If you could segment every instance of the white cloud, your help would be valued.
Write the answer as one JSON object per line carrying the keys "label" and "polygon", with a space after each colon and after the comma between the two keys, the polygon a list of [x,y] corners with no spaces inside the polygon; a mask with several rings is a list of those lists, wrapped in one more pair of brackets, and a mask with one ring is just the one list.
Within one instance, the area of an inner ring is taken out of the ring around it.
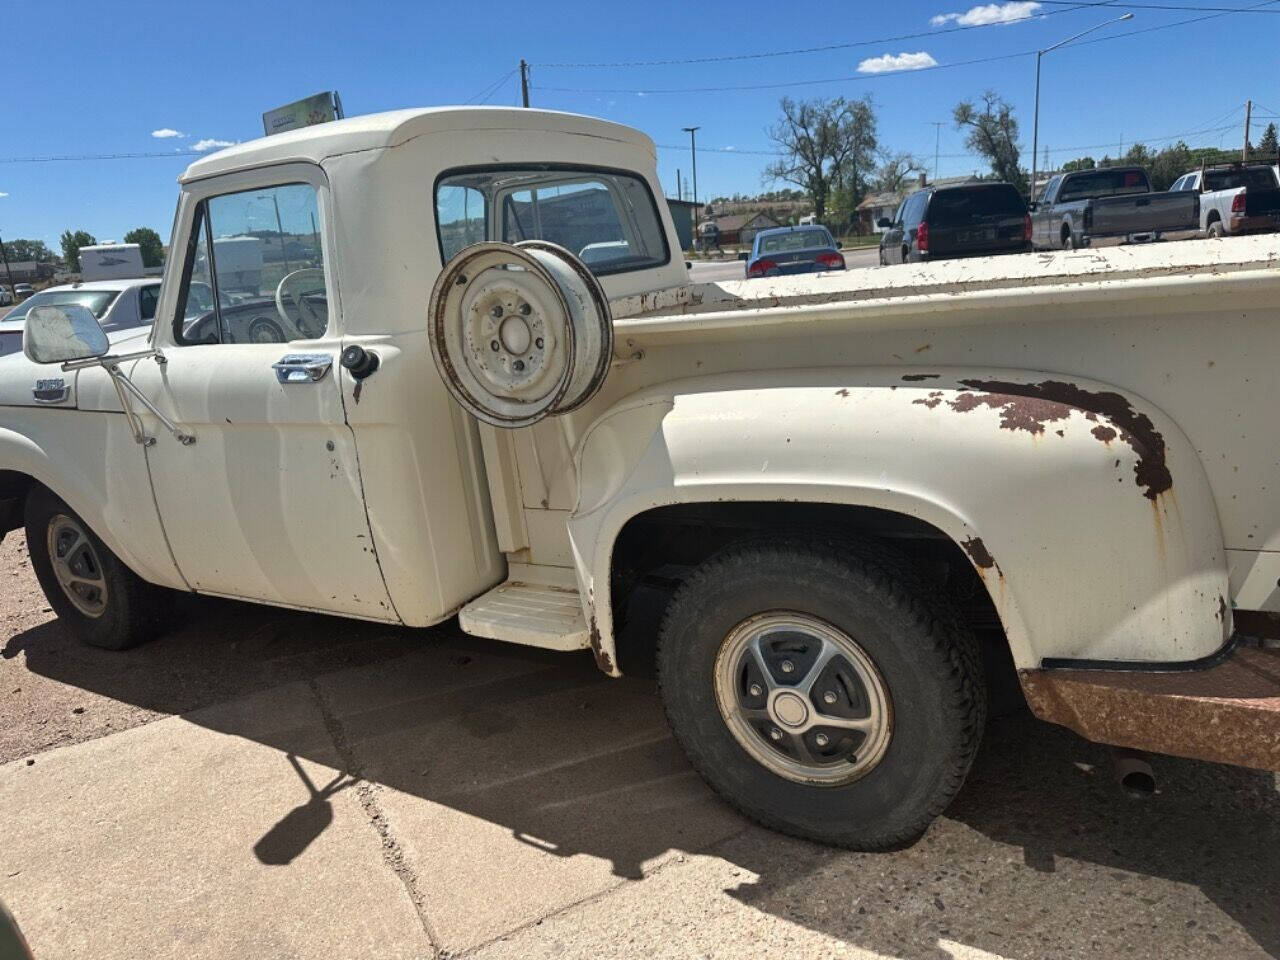
{"label": "white cloud", "polygon": [[162,128],[151,131],[152,138],[163,139],[185,137],[186,133],[170,128]]}
{"label": "white cloud", "polygon": [[897,55],[887,54],[878,57],[865,59],[858,64],[857,71],[861,73],[876,74],[909,70],[917,70],[937,66],[937,62],[929,53],[922,51],[913,53],[904,52]]}
{"label": "white cloud", "polygon": [[0,198],[7,198],[9,195],[9,193],[1,191],[0,192]]}
{"label": "white cloud", "polygon": [[986,4],[975,6],[963,12],[954,12],[937,15],[931,18],[930,23],[934,26],[940,26],[953,22],[961,26],[979,26],[1014,22],[1030,18],[1040,10],[1042,4],[1033,0],[1008,0],[1008,2]]}
{"label": "white cloud", "polygon": [[196,152],[204,152],[210,150],[233,146],[236,142],[210,138],[199,140],[191,146]]}

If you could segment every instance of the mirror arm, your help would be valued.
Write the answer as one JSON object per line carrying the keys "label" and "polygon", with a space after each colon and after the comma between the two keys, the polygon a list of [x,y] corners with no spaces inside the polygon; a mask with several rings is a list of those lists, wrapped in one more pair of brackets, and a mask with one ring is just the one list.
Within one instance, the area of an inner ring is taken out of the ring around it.
{"label": "mirror arm", "polygon": [[138,444],[148,447],[154,445],[155,438],[147,435],[140,418],[133,409],[129,397],[133,397],[144,407],[184,446],[196,443],[196,437],[182,429],[157,408],[153,402],[143,394],[119,368],[120,363],[127,360],[153,358],[159,363],[165,362],[162,354],[154,349],[123,355],[107,355],[102,357],[67,362],[62,365],[62,369],[67,372],[100,365],[109,374],[124,412],[129,421],[134,438]]}

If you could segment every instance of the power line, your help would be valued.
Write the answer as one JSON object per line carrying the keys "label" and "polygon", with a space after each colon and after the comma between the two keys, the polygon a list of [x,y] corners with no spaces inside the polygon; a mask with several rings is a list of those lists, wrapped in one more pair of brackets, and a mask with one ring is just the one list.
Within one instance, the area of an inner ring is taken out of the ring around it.
{"label": "power line", "polygon": [[60,155],[17,157],[0,157],[0,163],[42,163],[47,162],[113,160],[171,158],[189,156],[204,156],[207,151],[185,150],[176,150],[167,152],[153,152],[102,154]]}
{"label": "power line", "polygon": [[1081,41],[1068,45],[1072,47],[1112,41],[1147,33],[1203,22],[1231,15],[1235,12],[1252,12],[1260,8],[1272,5],[1280,0],[1262,0],[1259,2],[1232,12],[1220,12],[1159,25],[1127,31],[1120,33],[1111,33]]}
{"label": "power line", "polygon": [[[1234,7],[1168,4],[1138,3],[1125,1],[1122,6],[1127,9],[1143,9],[1187,12],[1210,11],[1228,13],[1280,13],[1280,10],[1269,10],[1259,9],[1259,5],[1247,7]],[[1111,6],[1116,1],[1084,3],[1079,0],[1039,0],[1039,2],[1052,5],[1070,6],[1075,9]]]}
{"label": "power line", "polygon": [[472,103],[483,104],[496,94],[501,85],[516,73],[518,68],[513,68],[485,87],[478,93],[467,99],[464,103],[468,104]]}
{"label": "power line", "polygon": [[784,50],[750,53],[723,54],[699,57],[611,62],[580,62],[538,63],[539,67],[564,69],[621,68],[700,64],[765,59],[806,54],[829,52],[944,35],[1033,20],[1064,13],[1071,13],[1071,8],[1084,9],[1095,6],[1107,6],[1115,4],[1120,0],[1102,0],[1096,3],[1086,3],[1079,0],[1061,0],[1067,9],[1054,10],[1007,21],[940,28],[888,37]]}
{"label": "power line", "polygon": [[537,89],[551,92],[628,94],[645,95],[750,91],[802,86],[876,80],[894,76],[989,63],[1033,56],[1037,51],[1029,50],[1015,53],[977,58],[916,68],[829,78],[771,83],[707,87],[667,88],[585,88],[542,86]]}

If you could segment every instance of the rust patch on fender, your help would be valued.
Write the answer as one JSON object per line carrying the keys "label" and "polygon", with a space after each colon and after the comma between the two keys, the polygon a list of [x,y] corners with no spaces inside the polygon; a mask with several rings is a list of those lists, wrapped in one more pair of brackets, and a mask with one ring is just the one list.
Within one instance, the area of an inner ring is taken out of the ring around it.
{"label": "rust patch on fender", "polygon": [[610,656],[603,648],[599,629],[595,618],[593,615],[589,624],[589,641],[597,667],[603,672],[611,676],[618,675],[615,667]]}
{"label": "rust patch on fender", "polygon": [[998,574],[1003,578],[1003,574],[998,564],[980,537],[972,537],[960,542],[961,546],[969,555],[979,571],[988,570],[994,567]]}
{"label": "rust patch on fender", "polygon": [[1091,433],[1094,437],[1104,443],[1109,443],[1115,439],[1118,435],[1116,430],[1110,427],[1102,425],[1099,425],[1092,428]]}
{"label": "rust patch on fender", "polygon": [[943,395],[942,391],[932,391],[924,398],[920,398],[913,401],[913,404],[923,405],[930,409],[934,409],[941,404]]}
{"label": "rust patch on fender", "polygon": [[[1173,480],[1166,462],[1166,443],[1146,413],[1135,411],[1127,398],[1113,391],[1090,391],[1068,382],[1057,381],[1023,384],[1006,381],[961,380],[959,381],[966,387],[983,393],[962,393],[949,404],[954,411],[964,413],[984,406],[1001,411],[1001,428],[1041,434],[1046,423],[1065,419],[1073,409],[1083,411],[1087,419],[1096,421],[1099,416],[1106,417],[1112,424],[1118,437],[1132,448],[1137,458],[1134,468],[1135,480],[1147,499],[1153,500],[1173,487]],[[1113,428],[1100,426],[1093,430],[1094,436],[1106,443],[1105,433]]]}
{"label": "rust patch on fender", "polygon": [[917,382],[932,379],[938,379],[941,374],[931,373],[924,374],[908,374],[901,377],[902,380],[908,382]]}

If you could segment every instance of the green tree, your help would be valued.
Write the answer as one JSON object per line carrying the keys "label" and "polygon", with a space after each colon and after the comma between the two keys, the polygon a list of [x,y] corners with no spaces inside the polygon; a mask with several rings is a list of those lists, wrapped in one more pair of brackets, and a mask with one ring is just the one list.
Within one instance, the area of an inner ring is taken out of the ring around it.
{"label": "green tree", "polygon": [[20,239],[4,240],[4,246],[9,260],[19,262],[26,261],[49,262],[55,260],[55,255],[42,240]]}
{"label": "green tree", "polygon": [[1167,190],[1175,180],[1193,169],[1196,164],[1190,149],[1185,142],[1179,141],[1161,150],[1154,157],[1148,167],[1153,189],[1159,191]]}
{"label": "green tree", "polygon": [[783,157],[765,167],[764,175],[767,180],[788,182],[800,187],[813,203],[815,215],[821,220],[825,217],[827,206],[836,190],[849,191],[850,196],[860,199],[873,164],[878,142],[874,110],[868,98],[850,101],[842,98],[799,101],[783,98],[780,103],[782,118],[765,132],[782,149]]}
{"label": "green tree", "polygon": [[1012,184],[1025,196],[1028,192],[1028,176],[1020,166],[1019,125],[1011,106],[992,89],[982,95],[980,106],[968,100],[954,107],[953,118],[956,130],[967,130],[966,147],[988,160],[993,174],[999,179]]}
{"label": "green tree", "polygon": [[1258,153],[1259,159],[1274,160],[1280,152],[1280,140],[1278,140],[1276,123],[1272,122],[1266,127],[1258,145]]}
{"label": "green tree", "polygon": [[1150,166],[1154,159],[1154,155],[1151,150],[1141,143],[1135,143],[1126,153],[1123,159],[1125,163],[1135,165],[1142,166],[1145,168]]}
{"label": "green tree", "polygon": [[68,230],[63,232],[60,239],[64,260],[71,271],[80,272],[80,265],[79,252],[82,247],[95,245],[98,241],[92,235],[83,230],[72,231]]}
{"label": "green tree", "polygon": [[1067,162],[1062,165],[1062,172],[1072,172],[1086,170],[1091,170],[1096,168],[1096,163],[1093,157],[1089,156],[1085,156]]}
{"label": "green tree", "polygon": [[148,227],[139,227],[125,234],[123,239],[124,243],[135,243],[139,245],[144,267],[157,267],[162,265],[164,261],[164,250],[160,236],[155,230]]}

